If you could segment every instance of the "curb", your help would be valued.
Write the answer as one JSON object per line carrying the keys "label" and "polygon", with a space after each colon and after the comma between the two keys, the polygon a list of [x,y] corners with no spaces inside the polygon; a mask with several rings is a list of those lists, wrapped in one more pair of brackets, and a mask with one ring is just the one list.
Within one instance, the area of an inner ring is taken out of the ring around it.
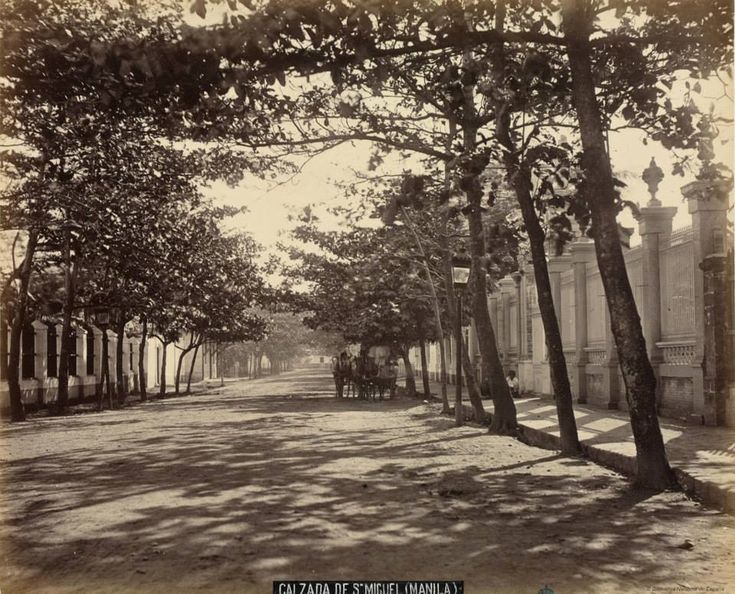
{"label": "curb", "polygon": [[[672,469],[680,486],[687,495],[731,515],[735,515],[735,491],[726,489],[714,483],[694,477],[684,470],[672,465]],[[610,451],[582,442],[583,452],[590,460],[602,466],[609,468],[629,477],[635,476],[636,462],[634,457],[619,453]],[[529,445],[545,449],[560,450],[560,438],[553,434],[538,430],[519,423],[518,428],[519,439]]]}

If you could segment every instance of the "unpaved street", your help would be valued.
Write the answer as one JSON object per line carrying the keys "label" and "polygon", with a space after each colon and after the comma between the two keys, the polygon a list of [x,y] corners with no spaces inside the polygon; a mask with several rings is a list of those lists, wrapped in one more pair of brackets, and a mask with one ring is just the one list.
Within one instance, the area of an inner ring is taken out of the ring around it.
{"label": "unpaved street", "polygon": [[734,592],[735,521],[674,493],[653,496],[631,494],[624,479],[594,464],[564,458],[506,437],[488,436],[480,427],[453,428],[451,419],[438,417],[437,407],[416,401],[368,402],[334,399],[326,372],[319,370],[233,383],[209,393],[145,404],[120,411],[38,420],[0,430],[2,542],[0,589],[3,594],[22,592],[270,592],[273,579],[464,579],[467,593],[514,592],[534,594],[547,583],[556,592],[616,593],[685,590]]}

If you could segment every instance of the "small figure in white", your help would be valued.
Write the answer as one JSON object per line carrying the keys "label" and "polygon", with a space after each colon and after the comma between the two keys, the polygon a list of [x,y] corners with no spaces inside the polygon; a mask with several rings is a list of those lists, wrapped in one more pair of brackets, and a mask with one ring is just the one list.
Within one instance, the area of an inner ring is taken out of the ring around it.
{"label": "small figure in white", "polygon": [[510,370],[506,378],[506,381],[512,397],[515,398],[519,398],[519,382],[515,372],[516,371]]}

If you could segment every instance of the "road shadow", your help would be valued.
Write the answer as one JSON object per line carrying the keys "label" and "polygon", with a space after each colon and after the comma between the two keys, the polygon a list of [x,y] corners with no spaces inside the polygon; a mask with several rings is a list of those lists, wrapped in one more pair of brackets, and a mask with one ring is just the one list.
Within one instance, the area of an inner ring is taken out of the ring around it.
{"label": "road shadow", "polygon": [[120,418],[77,417],[36,427],[38,440],[46,439],[50,448],[14,452],[2,463],[5,560],[12,572],[0,570],[1,584],[10,592],[63,590],[95,591],[266,591],[271,579],[466,579],[469,592],[535,592],[547,582],[560,592],[620,592],[672,582],[672,560],[707,567],[709,550],[703,544],[687,551],[678,547],[688,535],[681,528],[717,515],[698,508],[679,494],[651,497],[633,491],[613,473],[472,428],[452,429],[452,420],[430,416],[425,405],[412,401],[364,402],[323,396],[326,379],[313,377],[302,393],[292,392],[289,378],[264,382],[275,393],[241,393],[239,386],[228,386],[222,393],[119,412]]}

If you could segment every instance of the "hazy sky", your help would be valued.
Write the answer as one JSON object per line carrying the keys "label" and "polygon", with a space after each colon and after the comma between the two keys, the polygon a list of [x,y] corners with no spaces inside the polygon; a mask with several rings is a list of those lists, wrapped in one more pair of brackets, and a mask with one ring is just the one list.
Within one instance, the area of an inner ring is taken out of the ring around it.
{"label": "hazy sky", "polygon": [[[223,184],[217,184],[206,192],[224,203],[248,207],[248,213],[238,216],[232,221],[233,225],[248,231],[269,251],[274,251],[276,242],[285,238],[286,231],[294,226],[288,219],[289,213],[295,213],[307,205],[337,205],[345,199],[339,183],[354,180],[354,169],[366,173],[370,150],[367,141],[341,145],[337,148],[317,156],[307,163],[300,174],[280,185],[271,184],[249,177],[237,188],[230,188]],[[653,156],[666,175],[660,185],[657,196],[664,206],[674,206],[679,209],[673,223],[675,228],[688,225],[692,222],[681,194],[680,187],[692,179],[691,174],[684,178],[671,175],[672,160],[669,152],[656,143],[650,142],[644,146],[642,132],[628,130],[610,134],[611,159],[616,172],[628,186],[622,190],[623,197],[644,207],[650,197],[646,185],[640,177]],[[722,141],[732,137],[732,127],[721,128],[720,136],[715,142],[720,162],[732,164],[732,141],[723,146]],[[389,156],[380,171],[384,173],[398,173],[411,167],[411,163]],[[726,99],[717,101],[719,113],[732,113],[732,103]],[[629,211],[621,214],[621,223],[627,226],[638,228]],[[703,97],[697,100],[702,109],[707,109],[711,100]],[[721,89],[712,84],[712,93],[721,93]]]}
{"label": "hazy sky", "polygon": [[[206,192],[224,203],[248,207],[249,212],[236,218],[232,223],[248,231],[269,250],[274,251],[276,242],[293,226],[287,219],[289,213],[297,211],[307,204],[339,204],[344,198],[337,182],[346,182],[353,178],[352,169],[366,170],[369,156],[369,144],[362,142],[351,146],[344,144],[335,150],[312,159],[293,180],[269,190],[267,185],[251,178],[246,180],[236,190],[219,183]],[[665,206],[676,206],[678,211],[674,221],[675,229],[692,223],[679,188],[693,178],[671,175],[672,160],[668,151],[654,143],[643,144],[643,133],[627,131],[610,134],[611,159],[616,172],[629,185],[622,192],[624,198],[644,206],[650,197],[641,175],[653,156],[665,174],[657,196]],[[693,97],[701,111],[707,111],[713,103],[717,114],[733,118],[732,83],[728,91],[729,96],[723,96],[723,85],[717,80],[702,83],[702,93]],[[715,142],[719,161],[732,166],[733,160],[732,125],[722,128],[720,136]],[[219,23],[228,11],[227,3],[209,6],[209,11],[204,21],[188,13],[185,21],[194,26]],[[407,163],[388,158],[383,169],[384,173],[399,173],[408,167]],[[675,105],[680,103],[685,91],[682,82],[671,91],[670,98]],[[621,214],[621,224],[638,229],[637,225],[629,212]],[[616,22],[611,11],[607,22],[600,23],[606,27],[614,26]],[[288,88],[300,83],[290,78]],[[730,140],[725,146],[721,143]]]}

